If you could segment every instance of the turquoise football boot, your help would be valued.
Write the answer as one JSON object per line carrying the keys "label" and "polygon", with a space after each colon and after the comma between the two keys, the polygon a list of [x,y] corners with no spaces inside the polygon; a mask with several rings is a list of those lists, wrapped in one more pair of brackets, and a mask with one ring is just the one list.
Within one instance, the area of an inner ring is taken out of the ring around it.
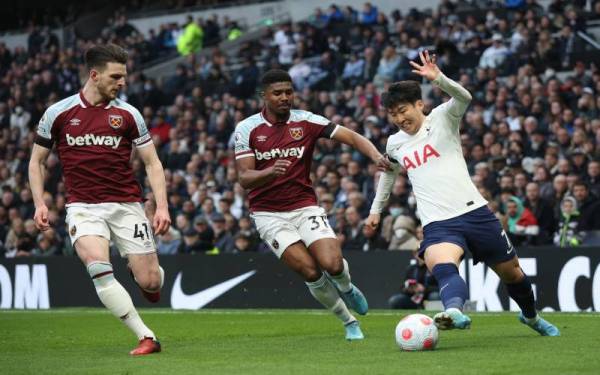
{"label": "turquoise football boot", "polygon": [[560,332],[558,328],[544,319],[538,316],[537,314],[536,318],[530,319],[525,318],[521,312],[519,315],[519,321],[524,324],[530,327],[541,335],[544,336],[560,336]]}
{"label": "turquoise football boot", "polygon": [[339,294],[346,304],[349,307],[357,313],[361,315],[366,315],[368,311],[368,302],[363,294],[354,284],[350,284],[351,288],[348,292],[344,293],[338,290]]}
{"label": "turquoise football boot", "polygon": [[360,328],[359,322],[355,320],[345,325],[344,325],[346,333],[346,340],[351,341],[360,340],[364,339],[364,336]]}
{"label": "turquoise football boot", "polygon": [[434,323],[438,329],[442,330],[461,329],[469,329],[471,324],[471,319],[461,311],[456,308],[450,308],[445,311],[439,313],[434,316]]}

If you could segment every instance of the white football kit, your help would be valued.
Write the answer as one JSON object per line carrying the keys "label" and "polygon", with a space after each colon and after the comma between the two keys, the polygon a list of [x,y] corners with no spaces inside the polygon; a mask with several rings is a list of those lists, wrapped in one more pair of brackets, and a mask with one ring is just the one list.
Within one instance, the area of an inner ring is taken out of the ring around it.
{"label": "white football kit", "polygon": [[424,227],[429,223],[453,218],[481,207],[487,203],[472,182],[463,156],[459,131],[460,121],[471,99],[470,93],[457,83],[441,74],[432,82],[452,97],[449,101],[436,107],[425,119],[419,131],[414,136],[401,131],[389,137],[386,148],[387,154],[399,164],[394,163],[395,169],[381,175],[376,194],[371,209],[371,213],[380,213],[387,201],[400,166],[406,170],[417,201],[417,212]]}

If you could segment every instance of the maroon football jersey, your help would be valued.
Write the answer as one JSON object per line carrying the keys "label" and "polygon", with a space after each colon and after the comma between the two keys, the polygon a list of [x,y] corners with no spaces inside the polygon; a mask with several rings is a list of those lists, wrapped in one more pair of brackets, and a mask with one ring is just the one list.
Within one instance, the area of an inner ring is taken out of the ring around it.
{"label": "maroon football jersey", "polygon": [[93,106],[79,93],[52,105],[45,112],[39,123],[35,143],[50,149],[56,143],[59,158],[62,164],[68,203],[140,202],[142,199],[141,188],[135,179],[129,162],[133,144],[140,148],[152,144],[151,138],[140,112],[124,101],[116,99],[103,106]]}
{"label": "maroon football jersey", "polygon": [[235,130],[235,158],[255,157],[255,169],[262,170],[272,166],[278,158],[285,159],[292,162],[286,174],[278,177],[268,184],[250,190],[249,195],[250,210],[254,212],[258,211],[277,212],[288,211],[317,204],[317,200],[310,178],[310,174],[313,152],[316,141],[321,137],[331,137],[337,129],[337,125],[333,124],[325,118],[307,111],[297,110],[292,110],[288,122],[273,124],[268,121],[262,112],[249,117],[238,124]]}

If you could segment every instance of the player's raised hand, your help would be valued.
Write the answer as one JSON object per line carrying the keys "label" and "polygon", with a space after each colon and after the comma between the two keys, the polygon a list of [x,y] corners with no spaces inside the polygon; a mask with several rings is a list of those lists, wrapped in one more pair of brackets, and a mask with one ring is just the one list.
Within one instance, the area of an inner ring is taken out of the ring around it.
{"label": "player's raised hand", "polygon": [[409,62],[413,68],[412,72],[426,78],[431,81],[435,80],[441,72],[436,63],[436,56],[434,55],[430,56],[428,50],[420,51],[419,54],[422,65],[420,65],[412,61]]}
{"label": "player's raised hand", "polygon": [[282,159],[278,159],[271,168],[272,169],[271,173],[275,176],[280,176],[285,174],[291,164],[291,161]]}
{"label": "player's raised hand", "polygon": [[34,215],[34,220],[36,228],[41,231],[45,231],[49,229],[50,227],[49,221],[48,218],[48,209],[46,205],[45,204],[38,207],[36,207]]}
{"label": "player's raised hand", "polygon": [[365,226],[366,225],[370,227],[374,230],[377,229],[378,226],[380,222],[381,215],[379,214],[370,213],[365,222]]}
{"label": "player's raised hand", "polygon": [[165,233],[169,230],[171,222],[170,216],[167,208],[157,208],[154,214],[153,219],[153,230],[155,235],[161,235]]}

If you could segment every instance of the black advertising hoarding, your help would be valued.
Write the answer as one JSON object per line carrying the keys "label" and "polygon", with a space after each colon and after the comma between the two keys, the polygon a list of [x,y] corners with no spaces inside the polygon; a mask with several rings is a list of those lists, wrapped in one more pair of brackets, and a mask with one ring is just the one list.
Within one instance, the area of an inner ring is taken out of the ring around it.
{"label": "black advertising hoarding", "polygon": [[[318,308],[301,279],[271,254],[185,255],[163,257],[159,260],[166,273],[161,302],[153,306],[145,301],[128,275],[124,259],[113,259],[116,277],[132,295],[135,305],[141,307],[157,306],[178,309],[220,308]],[[101,306],[93,288],[93,284],[81,262],[75,257],[3,259],[0,263],[0,308],[41,308],[77,306]],[[536,290],[539,309],[561,311],[600,311],[600,249],[592,248],[564,249],[548,248],[519,249],[522,267],[530,276]],[[399,290],[403,280],[404,272],[410,261],[410,254],[405,252],[375,252],[371,253],[346,253],[354,282],[363,290],[372,308],[387,308],[387,298]],[[474,266],[469,258],[460,265],[461,274],[466,278],[470,296],[479,311],[516,310],[516,306],[507,296],[496,275],[481,265]]]}

